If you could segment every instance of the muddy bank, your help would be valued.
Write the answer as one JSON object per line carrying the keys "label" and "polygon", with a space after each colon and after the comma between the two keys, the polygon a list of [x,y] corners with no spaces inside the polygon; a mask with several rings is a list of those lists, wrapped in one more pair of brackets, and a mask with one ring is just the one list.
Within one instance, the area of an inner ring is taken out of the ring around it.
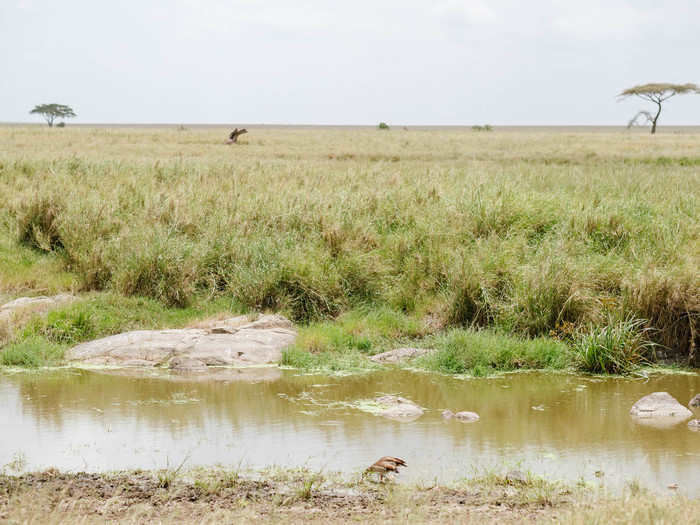
{"label": "muddy bank", "polygon": [[574,503],[570,488],[539,480],[514,484],[502,478],[484,480],[460,487],[407,487],[390,482],[382,484],[362,481],[333,481],[317,473],[305,471],[275,471],[244,477],[233,471],[202,471],[179,474],[174,471],[116,473],[107,475],[87,473],[61,473],[57,469],[17,476],[0,475],[0,521],[17,522],[31,519],[42,521],[49,516],[70,521],[83,519],[144,521],[176,518],[185,522],[200,522],[214,519],[275,521],[282,520],[345,521],[404,520],[410,515],[421,521],[438,521],[468,517],[501,522],[533,521],[558,509],[568,508]]}
{"label": "muddy bank", "polygon": [[51,469],[47,471],[16,476],[0,475],[0,521],[4,523],[46,522],[75,523],[97,522],[124,523],[178,522],[183,523],[291,523],[302,521],[316,523],[344,523],[350,521],[366,523],[529,523],[542,522],[575,523],[607,522],[644,524],[657,522],[656,517],[663,517],[670,523],[699,523],[700,500],[676,496],[652,497],[634,486],[623,498],[612,498],[602,491],[580,486],[569,486],[529,476],[514,480],[505,476],[492,475],[451,486],[425,485],[405,486],[393,482],[375,483],[358,480],[333,480],[320,473],[307,471],[269,471],[243,475],[239,472],[223,470],[126,472],[108,474],[64,473]]}

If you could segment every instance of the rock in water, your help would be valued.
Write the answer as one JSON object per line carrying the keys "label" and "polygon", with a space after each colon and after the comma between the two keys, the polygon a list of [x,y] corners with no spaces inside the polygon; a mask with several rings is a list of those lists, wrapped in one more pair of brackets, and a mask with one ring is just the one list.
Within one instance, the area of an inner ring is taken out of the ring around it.
{"label": "rock in water", "polygon": [[700,408],[700,394],[698,394],[694,396],[689,403],[689,406],[695,408]]}
{"label": "rock in water", "polygon": [[634,404],[630,411],[631,415],[638,418],[655,418],[659,417],[668,418],[680,418],[685,419],[692,416],[692,412],[681,404],[667,392],[655,392],[642,398]]}
{"label": "rock in water", "polygon": [[700,431],[700,419],[692,419],[688,424],[688,426],[691,430]]}
{"label": "rock in water", "polygon": [[129,332],[96,340],[81,344],[67,351],[66,360],[96,365],[153,367],[160,366],[180,370],[201,370],[208,366],[249,366],[279,362],[282,349],[294,341],[296,334],[288,320],[278,315],[265,315],[251,322],[246,315],[214,323],[210,327],[164,330],[146,330]]}
{"label": "rock in water", "polygon": [[459,420],[465,422],[473,422],[477,421],[481,418],[477,413],[468,411],[461,411],[454,414],[454,417]]}
{"label": "rock in water", "polygon": [[448,409],[442,411],[442,415],[444,419],[449,419],[454,418],[460,421],[465,422],[473,422],[477,421],[481,418],[477,413],[468,411],[462,411],[455,413]]}
{"label": "rock in water", "polygon": [[411,421],[416,419],[423,415],[424,410],[412,401],[405,398],[393,395],[386,395],[375,399],[375,402],[383,408],[378,414],[388,418],[406,421]]}
{"label": "rock in water", "polygon": [[370,357],[371,360],[378,363],[395,363],[412,359],[424,355],[433,351],[432,349],[414,348],[398,348],[396,349],[381,353]]}

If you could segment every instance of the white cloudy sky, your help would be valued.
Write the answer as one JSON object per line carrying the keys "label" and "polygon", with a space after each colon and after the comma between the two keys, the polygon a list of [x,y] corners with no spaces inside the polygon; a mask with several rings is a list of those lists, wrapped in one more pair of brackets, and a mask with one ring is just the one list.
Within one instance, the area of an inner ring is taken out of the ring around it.
{"label": "white cloudy sky", "polygon": [[[399,124],[622,124],[645,104],[641,101],[617,102],[615,95],[630,85],[655,81],[700,83],[700,1],[692,0],[351,0],[0,0],[0,121],[41,121],[27,112],[37,103],[54,102],[69,104],[79,113],[76,122],[264,123],[373,124],[381,120]],[[669,102],[661,124],[700,124],[700,96],[684,96]]]}

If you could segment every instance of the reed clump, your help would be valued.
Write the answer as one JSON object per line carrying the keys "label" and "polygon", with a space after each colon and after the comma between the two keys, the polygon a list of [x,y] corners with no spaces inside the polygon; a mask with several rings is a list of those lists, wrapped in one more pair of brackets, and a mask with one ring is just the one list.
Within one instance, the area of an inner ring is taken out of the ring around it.
{"label": "reed clump", "polygon": [[616,374],[625,375],[630,373],[641,366],[655,361],[655,345],[648,334],[647,321],[643,319],[628,318],[619,320],[611,319],[605,326],[591,326],[578,335],[573,346],[574,357],[580,370],[593,373]]}

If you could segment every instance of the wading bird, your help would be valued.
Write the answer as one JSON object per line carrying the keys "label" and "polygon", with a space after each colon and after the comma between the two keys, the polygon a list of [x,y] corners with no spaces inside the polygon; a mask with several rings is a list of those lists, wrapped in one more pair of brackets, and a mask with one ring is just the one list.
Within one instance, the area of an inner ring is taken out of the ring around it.
{"label": "wading bird", "polygon": [[407,466],[404,460],[400,458],[389,456],[382,457],[369,467],[365,471],[363,475],[373,472],[379,473],[380,481],[383,481],[384,476],[390,472],[399,472],[398,467],[405,467]]}

